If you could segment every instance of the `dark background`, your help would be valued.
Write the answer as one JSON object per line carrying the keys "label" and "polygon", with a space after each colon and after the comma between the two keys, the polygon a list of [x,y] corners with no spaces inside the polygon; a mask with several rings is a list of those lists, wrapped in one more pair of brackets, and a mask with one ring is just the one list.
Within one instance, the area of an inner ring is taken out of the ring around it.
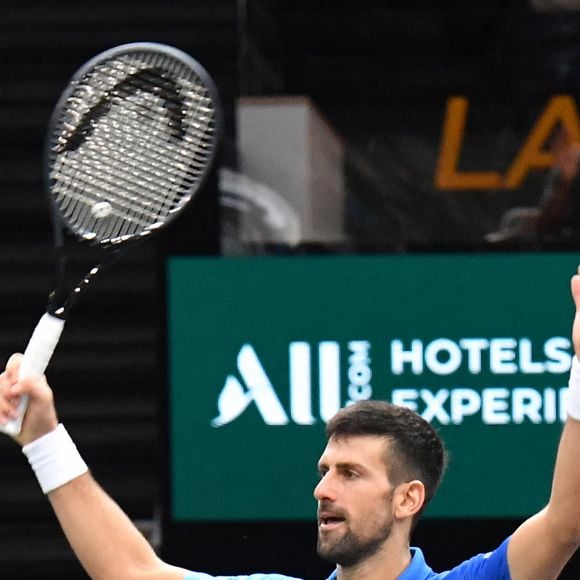
{"label": "dark background", "polygon": [[[351,0],[269,0],[125,1],[2,0],[0,26],[0,290],[3,299],[0,350],[2,358],[23,347],[44,307],[53,279],[51,232],[42,184],[42,146],[51,110],[73,71],[96,53],[121,43],[146,40],[169,43],[191,54],[207,68],[219,87],[226,113],[226,133],[217,167],[236,167],[234,107],[237,97],[252,95],[308,95],[345,139],[348,182],[347,242],[342,248],[301,246],[292,252],[453,250],[496,251],[482,242],[508,208],[537,202],[544,176],[532,176],[518,192],[436,192],[432,178],[445,102],[450,95],[467,94],[479,105],[473,150],[465,152],[470,163],[506,168],[549,96],[574,90],[571,75],[580,34],[580,19],[575,12],[537,13],[527,2],[483,0],[469,7],[462,2]],[[165,235],[117,263],[73,313],[48,373],[62,417],[96,476],[170,562],[210,572],[278,571],[311,579],[324,577],[332,568],[316,558],[314,522],[287,522],[178,525],[166,519],[167,491],[165,388],[164,258],[169,254],[218,254],[222,251],[218,179],[215,174],[190,211]],[[84,578],[19,450],[7,437],[0,441],[0,578]],[[412,541],[423,548],[433,569],[445,569],[475,553],[495,548],[518,525],[517,521],[428,521],[421,522]],[[576,557],[562,578],[580,578],[580,562]],[[569,239],[563,247],[577,249]]]}

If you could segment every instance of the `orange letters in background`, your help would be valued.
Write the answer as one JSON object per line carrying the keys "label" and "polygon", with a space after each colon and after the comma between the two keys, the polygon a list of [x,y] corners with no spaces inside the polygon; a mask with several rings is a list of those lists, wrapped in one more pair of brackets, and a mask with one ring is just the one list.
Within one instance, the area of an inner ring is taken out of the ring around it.
{"label": "orange letters in background", "polygon": [[580,141],[578,113],[573,97],[562,95],[551,98],[532,129],[526,141],[515,157],[505,176],[496,171],[462,172],[457,169],[465,133],[466,121],[469,105],[466,97],[452,97],[448,99],[435,178],[435,183],[438,189],[446,190],[469,189],[514,189],[520,186],[531,170],[545,169],[553,165],[553,154],[544,147],[555,129],[560,123],[565,129],[572,143]]}

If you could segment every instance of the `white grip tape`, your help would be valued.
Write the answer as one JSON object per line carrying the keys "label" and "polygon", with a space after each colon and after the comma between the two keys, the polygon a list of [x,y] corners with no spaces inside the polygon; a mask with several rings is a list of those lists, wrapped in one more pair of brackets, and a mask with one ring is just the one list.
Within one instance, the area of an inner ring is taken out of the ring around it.
{"label": "white grip tape", "polygon": [[39,321],[33,333],[25,350],[20,369],[20,376],[25,377],[34,374],[42,375],[45,371],[48,365],[61,336],[65,321],[45,312]]}
{"label": "white grip tape", "polygon": [[580,420],[580,362],[576,356],[573,356],[570,373],[569,382],[566,400],[566,406],[567,414],[572,418],[576,420]]}
{"label": "white grip tape", "polygon": [[36,476],[42,490],[46,494],[64,485],[88,471],[88,467],[82,458],[75,444],[63,425],[59,424],[56,429],[24,446],[21,450],[27,458]]}
{"label": "white grip tape", "polygon": [[[25,350],[20,368],[20,377],[23,378],[35,374],[42,375],[46,369],[48,365],[61,336],[65,321],[46,312],[41,318],[36,326]],[[1,431],[13,436],[18,435],[21,429],[22,423],[28,403],[28,397],[22,396],[18,408],[18,417],[9,421],[4,425],[0,427]]]}

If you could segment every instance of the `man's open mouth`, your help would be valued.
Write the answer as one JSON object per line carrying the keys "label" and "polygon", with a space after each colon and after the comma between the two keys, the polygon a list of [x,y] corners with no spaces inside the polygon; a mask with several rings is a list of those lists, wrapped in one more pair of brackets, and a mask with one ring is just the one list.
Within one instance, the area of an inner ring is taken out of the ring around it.
{"label": "man's open mouth", "polygon": [[345,521],[344,517],[333,515],[321,514],[318,518],[318,524],[320,529],[329,530],[337,527]]}

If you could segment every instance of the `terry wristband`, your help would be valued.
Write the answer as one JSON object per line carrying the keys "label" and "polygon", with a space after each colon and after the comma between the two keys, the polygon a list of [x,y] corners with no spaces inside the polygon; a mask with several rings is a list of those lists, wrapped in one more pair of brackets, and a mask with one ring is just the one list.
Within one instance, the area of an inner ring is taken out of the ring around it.
{"label": "terry wristband", "polygon": [[566,409],[569,416],[574,419],[580,420],[580,362],[576,356],[573,356],[570,373],[566,404]]}
{"label": "terry wristband", "polygon": [[55,430],[41,437],[22,447],[22,451],[27,458],[36,476],[42,490],[46,494],[78,477],[88,471],[88,467],[82,458],[70,436],[63,425],[59,424]]}

